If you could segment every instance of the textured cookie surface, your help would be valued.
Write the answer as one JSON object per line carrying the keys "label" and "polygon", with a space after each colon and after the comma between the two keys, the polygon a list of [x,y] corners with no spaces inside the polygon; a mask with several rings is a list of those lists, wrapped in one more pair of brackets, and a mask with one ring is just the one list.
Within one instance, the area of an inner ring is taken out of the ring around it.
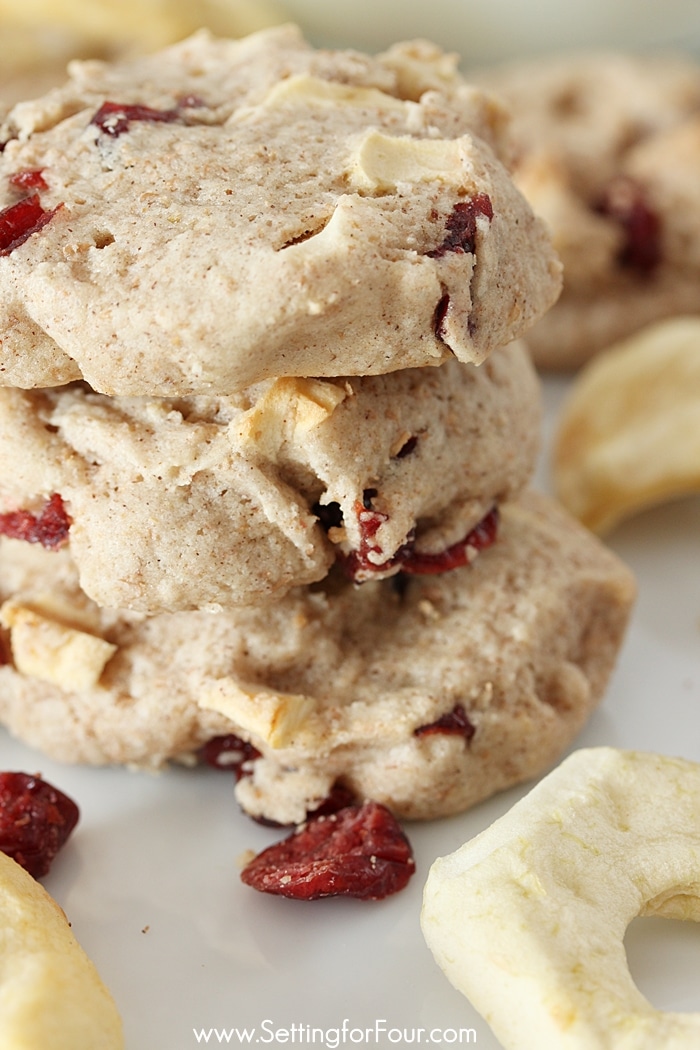
{"label": "textured cookie surface", "polygon": [[0,321],[3,383],[27,388],[52,386],[83,377],[99,392],[115,395],[230,394],[268,377],[376,374],[447,359],[477,361],[518,336],[553,303],[560,289],[560,270],[545,231],[495,155],[502,137],[502,110],[444,69],[439,54],[408,45],[375,60],[352,52],[314,51],[291,26],[232,41],[211,38],[204,31],[166,51],[123,64],[75,63],[67,86],[13,109],[1,130],[0,189],[4,239],[0,245]]}
{"label": "textured cookie surface", "polygon": [[700,313],[700,252],[700,191],[697,173],[700,162],[700,65],[679,56],[637,58],[620,54],[592,54],[510,66],[488,73],[483,82],[502,96],[512,109],[516,156],[514,179],[547,223],[564,266],[564,292],[553,309],[534,327],[529,339],[534,358],[541,366],[567,368],[581,364],[595,352],[655,320],[683,313]]}
{"label": "textured cookie surface", "polygon": [[[26,741],[67,762],[156,764],[194,750],[209,738],[233,731],[262,753],[235,789],[244,810],[286,823],[300,821],[340,780],[361,796],[375,798],[405,817],[430,818],[458,811],[547,767],[571,741],[601,697],[623,636],[635,589],[628,569],[548,499],[531,495],[503,507],[499,539],[469,567],[428,578],[374,581],[358,587],[332,577],[322,587],[298,589],[269,607],[217,613],[186,612],[149,618],[97,609],[81,592],[67,551],[52,554],[18,541],[2,540],[0,572],[8,661],[0,670],[0,720]],[[61,656],[72,646],[74,655],[67,668]]]}
{"label": "textured cookie surface", "polygon": [[40,520],[55,493],[62,500],[67,540],[85,592],[102,605],[154,612],[251,603],[279,596],[292,587],[321,579],[338,556],[355,579],[398,572],[397,555],[437,556],[461,542],[497,504],[518,494],[532,474],[539,443],[539,387],[523,344],[510,344],[478,367],[451,360],[440,366],[344,380],[278,379],[226,398],[108,398],[77,384],[41,391],[0,389],[0,531],[21,510]]}

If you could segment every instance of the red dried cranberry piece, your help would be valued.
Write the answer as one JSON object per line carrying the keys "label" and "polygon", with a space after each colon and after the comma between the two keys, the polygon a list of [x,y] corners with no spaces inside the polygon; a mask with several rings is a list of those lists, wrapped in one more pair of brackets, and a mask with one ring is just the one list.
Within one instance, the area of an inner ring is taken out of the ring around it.
{"label": "red dried cranberry piece", "polygon": [[445,328],[444,324],[450,303],[450,298],[448,294],[444,294],[439,301],[436,308],[433,321],[434,329],[436,338],[441,342],[445,342]]}
{"label": "red dried cranberry piece", "polygon": [[21,189],[28,190],[32,189],[45,190],[49,188],[43,177],[43,169],[25,169],[15,173],[9,177],[9,181],[12,186]]}
{"label": "red dried cranberry piece", "polygon": [[595,209],[619,224],[624,232],[625,241],[618,259],[621,266],[644,276],[650,276],[660,263],[662,258],[661,239],[661,220],[648,203],[643,188],[628,176],[618,176],[610,181]]}
{"label": "red dried cranberry piece", "polygon": [[456,704],[452,711],[446,713],[432,723],[421,726],[414,730],[414,736],[421,737],[436,734],[447,734],[462,735],[468,745],[477,730],[470,721],[462,704]]}
{"label": "red dried cranberry piece", "polygon": [[449,252],[466,253],[474,254],[477,228],[477,216],[485,216],[490,222],[493,218],[493,209],[491,201],[487,194],[477,194],[473,199],[456,204],[446,222],[446,233],[443,241],[437,248],[426,253],[431,258],[440,258]]}
{"label": "red dried cranberry piece", "polygon": [[176,107],[168,110],[161,110],[138,104],[121,104],[109,101],[105,101],[91,119],[90,124],[96,126],[104,133],[115,138],[129,130],[130,122],[137,121],[171,123],[177,121],[181,115],[180,108]]}
{"label": "red dried cranberry piece", "polygon": [[79,808],[69,797],[39,777],[19,772],[2,772],[0,776],[0,851],[11,857],[35,878],[40,878],[47,874],[56,855],[66,842],[79,819]]}
{"label": "red dried cranberry piece", "polygon": [[496,506],[464,538],[441,552],[434,554],[417,552],[409,544],[398,552],[396,558],[401,563],[401,571],[414,575],[424,575],[439,574],[470,564],[477,553],[491,546],[497,537],[500,514]]}
{"label": "red dried cranberry piece", "polygon": [[368,509],[364,504],[356,503],[354,508],[357,516],[360,535],[360,542],[359,547],[348,554],[338,556],[346,577],[356,581],[364,575],[392,569],[394,564],[394,558],[379,564],[369,558],[370,554],[381,554],[381,549],[373,540],[380,526],[389,519],[388,515],[380,512]]}
{"label": "red dried cranberry piece", "polygon": [[332,896],[348,896],[366,900],[378,900],[403,889],[416,869],[410,844],[396,819],[386,807],[372,800],[361,805],[347,807],[327,816],[315,817],[286,839],[261,852],[242,870],[242,881],[260,891],[301,900],[312,900]]}
{"label": "red dried cranberry piece", "polygon": [[470,564],[476,554],[492,545],[496,541],[500,515],[497,507],[493,508],[464,538],[441,552],[433,554],[416,552],[414,539],[410,538],[391,559],[379,564],[369,559],[370,553],[380,553],[380,548],[371,542],[381,524],[388,519],[388,515],[361,507],[356,507],[360,529],[360,548],[341,558],[344,571],[352,580],[357,580],[363,575],[375,572],[400,571],[413,575],[424,575],[439,574]]}
{"label": "red dried cranberry piece", "polygon": [[340,810],[356,804],[357,799],[353,791],[346,786],[340,783],[335,783],[331,789],[329,794],[315,809],[311,810],[307,813],[307,819],[324,816],[327,816]]}
{"label": "red dried cranberry piece", "polygon": [[39,230],[49,222],[59,209],[60,205],[50,211],[45,211],[40,202],[38,194],[34,194],[0,211],[0,256],[7,256],[26,241],[31,235]]}
{"label": "red dried cranberry piece", "polygon": [[246,741],[234,734],[226,734],[212,738],[206,742],[200,750],[200,756],[205,763],[216,769],[234,772],[236,781],[251,773],[250,763],[261,757],[261,753],[250,742]]}
{"label": "red dried cranberry piece", "polygon": [[0,514],[0,535],[33,543],[39,543],[47,549],[57,549],[67,541],[71,520],[67,513],[61,496],[55,492],[46,502],[40,513],[36,515],[24,509]]}

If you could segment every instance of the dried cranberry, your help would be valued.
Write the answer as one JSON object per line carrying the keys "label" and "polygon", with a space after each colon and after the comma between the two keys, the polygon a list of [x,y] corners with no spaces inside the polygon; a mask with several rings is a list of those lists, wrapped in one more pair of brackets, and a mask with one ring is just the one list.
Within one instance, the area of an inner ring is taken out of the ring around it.
{"label": "dried cranberry", "polygon": [[411,546],[407,545],[398,552],[396,557],[400,564],[403,572],[415,575],[424,575],[439,574],[470,564],[477,553],[491,546],[497,537],[500,514],[495,506],[464,538],[441,552],[433,554],[416,552]]}
{"label": "dried cranberry", "polygon": [[121,104],[109,101],[105,101],[91,119],[90,124],[96,126],[104,133],[115,138],[128,131],[131,122],[137,121],[171,123],[180,119],[181,113],[179,106],[168,110],[159,110],[144,105],[134,104]]}
{"label": "dried cranberry", "polygon": [[0,535],[33,543],[39,543],[47,549],[57,549],[67,541],[71,520],[67,513],[61,496],[55,492],[46,502],[40,513],[36,515],[23,509],[0,514]]}
{"label": "dried cranberry", "polygon": [[9,182],[13,187],[26,190],[34,189],[41,190],[45,190],[49,188],[43,177],[43,169],[25,169],[15,173],[9,177]]}
{"label": "dried cranberry", "polygon": [[50,211],[44,210],[36,193],[0,211],[0,256],[7,256],[26,241],[31,235],[39,230],[49,222],[59,209],[60,205]]}
{"label": "dried cranberry", "polygon": [[327,532],[332,528],[338,528],[343,526],[343,516],[342,509],[336,501],[332,501],[327,504],[315,503],[312,508],[312,512],[317,517],[322,528]]}
{"label": "dried cranberry", "polygon": [[242,870],[242,881],[260,891],[302,900],[311,900],[332,896],[348,896],[366,900],[378,900],[403,889],[416,869],[410,844],[397,821],[386,807],[372,800],[360,805],[347,807],[327,816],[314,817],[286,839],[261,852]]}
{"label": "dried cranberry", "polygon": [[250,764],[262,755],[250,742],[246,741],[234,734],[226,734],[211,739],[204,744],[199,753],[203,761],[215,769],[233,771],[237,781],[242,777],[251,773]]}
{"label": "dried cranberry", "polygon": [[466,743],[470,742],[476,731],[474,726],[469,719],[462,704],[457,704],[452,710],[441,716],[434,722],[421,726],[414,730],[414,736],[421,737],[436,734],[443,734],[462,735]]}
{"label": "dried cranberry", "polygon": [[618,260],[620,265],[643,276],[650,276],[662,260],[660,218],[648,203],[643,188],[628,176],[616,176],[607,186],[595,210],[617,222],[623,230],[625,239]]}
{"label": "dried cranberry", "polygon": [[331,789],[329,794],[315,809],[311,810],[307,813],[307,819],[323,816],[327,816],[340,810],[346,808],[355,804],[357,800],[353,791],[346,786],[340,783],[335,783]]}
{"label": "dried cranberry", "polygon": [[356,504],[355,509],[360,531],[360,550],[361,556],[364,560],[370,552],[380,553],[380,549],[372,542],[382,524],[389,520],[389,516],[385,513],[372,509],[366,498],[362,505]]}
{"label": "dried cranberry", "polygon": [[356,507],[360,529],[360,548],[341,558],[344,573],[355,581],[372,573],[394,571],[400,571],[414,575],[440,574],[470,564],[476,554],[492,545],[496,541],[500,514],[496,506],[461,540],[439,553],[423,553],[415,551],[415,540],[411,537],[392,557],[379,565],[368,556],[381,553],[380,548],[372,542],[381,524],[388,520],[388,516],[377,511],[367,510],[363,507]]}
{"label": "dried cranberry", "polygon": [[0,851],[11,857],[35,878],[40,878],[47,874],[56,855],[65,843],[78,822],[79,812],[77,805],[66,795],[39,777],[19,772],[2,772],[0,776]]}
{"label": "dried cranberry", "polygon": [[346,555],[338,556],[345,573],[350,579],[358,579],[361,574],[382,571],[393,567],[393,559],[380,565],[370,559],[370,553],[381,554],[381,548],[373,542],[378,530],[383,523],[389,520],[388,515],[368,508],[366,502],[362,503],[356,502],[355,507],[360,534],[360,547]]}
{"label": "dried cranberry", "polygon": [[450,303],[450,298],[448,294],[444,294],[439,301],[434,314],[433,325],[436,337],[440,341],[445,341],[445,327],[444,323],[446,318]]}
{"label": "dried cranberry", "polygon": [[490,222],[493,218],[493,209],[491,200],[487,194],[477,194],[473,199],[456,204],[446,223],[446,233],[442,242],[437,248],[426,253],[431,258],[439,258],[450,252],[474,254],[477,228],[477,216],[485,216]]}

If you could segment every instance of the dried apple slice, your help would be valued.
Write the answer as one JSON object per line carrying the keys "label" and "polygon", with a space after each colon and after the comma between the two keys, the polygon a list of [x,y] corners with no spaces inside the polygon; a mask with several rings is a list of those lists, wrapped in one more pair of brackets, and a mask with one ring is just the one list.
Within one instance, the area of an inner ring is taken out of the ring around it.
{"label": "dried apple slice", "polygon": [[567,400],[563,404],[554,441],[553,458],[553,480],[556,494],[565,507],[596,533],[608,532],[621,520],[646,507],[700,490],[700,317],[679,317],[647,328],[601,354],[576,377]]}
{"label": "dried apple slice", "polygon": [[658,755],[600,747],[576,751],[500,819],[453,854],[436,860],[427,876],[421,920],[423,933],[440,967],[489,1024],[506,1050],[693,1050],[700,1045],[700,1013],[673,1013],[656,1010],[635,986],[627,962],[623,936],[629,923],[639,914],[700,921],[700,764]]}
{"label": "dried apple slice", "polygon": [[238,36],[284,20],[275,0],[193,0],[184,4],[175,0],[120,0],[119,4],[108,0],[36,0],[26,5],[13,0],[0,0],[0,21],[5,25],[34,31],[38,58],[49,27],[74,34],[76,42],[89,41],[105,46],[110,50],[139,44],[142,49],[162,47],[186,36],[204,24],[217,34]]}
{"label": "dried apple slice", "polygon": [[78,943],[63,912],[41,885],[9,856],[0,852],[0,1044],[4,1050],[110,1050],[123,1050],[122,1025],[115,1004],[102,983],[92,963]]}

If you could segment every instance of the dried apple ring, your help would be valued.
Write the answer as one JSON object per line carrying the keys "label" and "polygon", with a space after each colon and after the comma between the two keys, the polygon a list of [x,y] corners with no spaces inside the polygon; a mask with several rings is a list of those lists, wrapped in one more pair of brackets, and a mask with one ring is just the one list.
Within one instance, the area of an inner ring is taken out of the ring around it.
{"label": "dried apple ring", "polygon": [[578,375],[562,408],[554,444],[553,475],[556,494],[567,509],[598,534],[608,531],[621,520],[643,508],[679,496],[700,492],[700,317],[681,317],[651,326],[600,355]]}
{"label": "dried apple ring", "polygon": [[119,4],[110,0],[36,0],[26,5],[13,0],[0,0],[0,21],[4,27],[20,28],[35,32],[38,58],[47,38],[51,41],[51,31],[63,30],[64,34],[74,34],[76,43],[99,45],[109,51],[137,45],[143,50],[164,46],[188,35],[203,25],[209,26],[216,34],[236,36],[281,22],[284,18],[274,0],[192,0],[184,4],[175,0],[120,0]]}
{"label": "dried apple ring", "polygon": [[5,1050],[100,1050],[124,1050],[121,1022],[115,1005],[88,957],[78,943],[62,910],[39,883],[12,859],[0,851],[0,1046]]}
{"label": "dried apple ring", "polygon": [[669,1013],[656,1010],[638,990],[629,972],[623,940],[627,926],[637,915],[661,915],[673,918],[700,920],[700,764],[651,754],[604,747],[576,751],[492,826],[451,855],[435,861],[426,882],[421,923],[426,941],[449,980],[466,995],[490,1025],[506,1050],[695,1050],[700,1044],[700,1013]]}

